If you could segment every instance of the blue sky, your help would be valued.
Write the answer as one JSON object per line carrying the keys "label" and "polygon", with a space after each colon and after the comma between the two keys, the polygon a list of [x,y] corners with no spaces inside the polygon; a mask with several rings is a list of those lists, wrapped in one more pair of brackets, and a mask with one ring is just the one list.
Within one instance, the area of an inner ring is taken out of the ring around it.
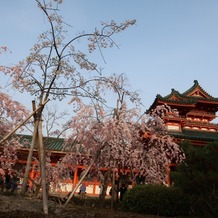
{"label": "blue sky", "polygon": [[[138,90],[146,109],[152,104],[154,99],[157,94],[164,96],[170,93],[172,87],[180,92],[184,92],[192,86],[194,80],[198,80],[201,86],[210,94],[218,98],[218,0],[112,0],[108,1],[104,0],[63,0],[63,4],[60,7],[61,13],[65,21],[73,26],[72,32],[87,31],[91,31],[100,26],[100,21],[108,21],[113,20],[121,22],[127,19],[136,19],[136,25],[121,33],[115,37],[119,49],[116,48],[105,50],[104,54],[106,61],[106,65],[102,60],[98,60],[104,69],[105,73],[115,73],[119,74],[124,73],[128,78],[132,90]],[[46,27],[45,18],[37,7],[34,0],[1,0],[0,45],[5,45],[9,47],[13,54],[0,55],[0,65],[14,64],[23,59],[29,54],[29,50],[36,41],[37,37]],[[17,100],[23,103],[31,110],[31,98],[19,95],[10,90],[9,94],[14,95]],[[4,86],[7,82],[1,74],[0,86]]]}

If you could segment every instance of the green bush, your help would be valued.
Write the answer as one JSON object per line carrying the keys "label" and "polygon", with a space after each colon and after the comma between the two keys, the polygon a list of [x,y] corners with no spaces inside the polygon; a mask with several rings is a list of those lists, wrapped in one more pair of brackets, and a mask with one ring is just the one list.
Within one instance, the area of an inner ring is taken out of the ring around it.
{"label": "green bush", "polygon": [[203,146],[194,146],[186,142],[185,142],[180,145],[184,151],[186,156],[186,160],[180,164],[176,166],[176,169],[170,173],[170,177],[174,183],[174,187],[178,188],[188,197],[192,200],[192,211],[195,216],[208,217],[218,217],[218,154],[218,142]]}
{"label": "green bush", "polygon": [[167,187],[163,185],[137,185],[126,193],[123,200],[123,207],[124,209],[132,212],[144,214],[148,214],[164,216],[186,216],[190,214],[190,207],[189,200],[185,198],[183,194],[177,189],[173,187]]}

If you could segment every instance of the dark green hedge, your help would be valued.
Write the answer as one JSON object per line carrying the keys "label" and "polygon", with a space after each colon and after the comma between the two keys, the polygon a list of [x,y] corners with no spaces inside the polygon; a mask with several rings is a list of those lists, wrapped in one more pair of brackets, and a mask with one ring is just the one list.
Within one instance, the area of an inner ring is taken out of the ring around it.
{"label": "dark green hedge", "polygon": [[123,208],[128,211],[144,214],[148,214],[164,216],[188,216],[190,213],[190,206],[189,202],[179,190],[172,187],[167,187],[163,185],[137,185],[126,193],[123,200]]}

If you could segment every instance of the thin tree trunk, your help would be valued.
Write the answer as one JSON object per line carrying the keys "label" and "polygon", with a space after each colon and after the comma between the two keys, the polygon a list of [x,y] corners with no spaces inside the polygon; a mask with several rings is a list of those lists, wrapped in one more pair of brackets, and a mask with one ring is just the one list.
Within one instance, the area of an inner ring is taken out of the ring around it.
{"label": "thin tree trunk", "polygon": [[29,151],[28,157],[27,160],[27,164],[26,164],[24,176],[23,181],[21,188],[20,194],[23,196],[25,195],[26,189],[28,182],[29,174],[31,166],[32,158],[33,151],[36,140],[37,142],[38,128],[38,120],[35,124],[34,129],[34,131],[31,144]]}
{"label": "thin tree trunk", "polygon": [[[31,143],[31,147],[30,145],[27,161],[27,162],[24,175],[23,180],[23,182],[21,188],[20,195],[23,196],[25,195],[26,190],[28,183],[29,174],[31,166],[32,158],[33,151],[35,143],[37,139],[38,129],[38,122],[36,122],[36,114],[33,115],[34,119],[34,130]],[[33,111],[37,110],[36,109],[35,101],[33,99],[32,104]]]}
{"label": "thin tree trunk", "polygon": [[43,210],[45,214],[48,214],[48,201],[46,181],[45,161],[45,151],[43,146],[42,131],[42,124],[41,115],[40,117],[38,129],[38,139],[40,160],[40,166],[41,184],[42,188],[43,206]]}
{"label": "thin tree trunk", "polygon": [[99,207],[102,208],[104,207],[105,203],[105,199],[107,188],[109,184],[109,179],[111,176],[111,167],[105,174],[104,179],[104,183],[102,193],[99,199],[100,200]]}
{"label": "thin tree trunk", "polygon": [[37,197],[41,187],[41,180],[40,183],[36,183],[30,176],[29,179],[35,186],[35,189],[33,193],[33,198],[36,198]]}
{"label": "thin tree trunk", "polygon": [[39,192],[41,187],[41,184],[37,185],[36,184],[36,188],[35,191],[33,195],[33,198],[37,198]]}
{"label": "thin tree trunk", "polygon": [[111,203],[111,209],[115,208],[114,207],[115,193],[115,168],[113,169],[112,180],[112,188]]}
{"label": "thin tree trunk", "polygon": [[116,187],[117,185],[116,191],[117,189],[116,194],[116,209],[115,207],[116,211],[118,209],[119,201],[119,195],[120,181],[120,175],[121,177],[120,168],[120,164],[118,164],[118,176],[117,183]]}

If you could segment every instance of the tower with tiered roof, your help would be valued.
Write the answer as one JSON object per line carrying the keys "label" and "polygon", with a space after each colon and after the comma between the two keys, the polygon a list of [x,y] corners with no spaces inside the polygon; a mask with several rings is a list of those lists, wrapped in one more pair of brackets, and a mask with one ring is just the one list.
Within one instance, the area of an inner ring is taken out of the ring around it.
{"label": "tower with tiered roof", "polygon": [[218,110],[218,98],[214,98],[203,89],[199,84],[197,80],[194,80],[194,85],[182,94],[174,89],[172,89],[170,94],[164,97],[158,94],[155,99],[149,110],[151,110],[157,106],[165,104],[169,105],[172,109],[176,109],[179,113],[179,116],[174,116],[171,114],[167,114],[164,118],[166,124],[168,128],[170,135],[174,136],[177,141],[185,140],[189,140],[193,144],[199,145],[208,144],[208,142],[218,141],[218,125],[212,122],[216,117],[216,113]]}

